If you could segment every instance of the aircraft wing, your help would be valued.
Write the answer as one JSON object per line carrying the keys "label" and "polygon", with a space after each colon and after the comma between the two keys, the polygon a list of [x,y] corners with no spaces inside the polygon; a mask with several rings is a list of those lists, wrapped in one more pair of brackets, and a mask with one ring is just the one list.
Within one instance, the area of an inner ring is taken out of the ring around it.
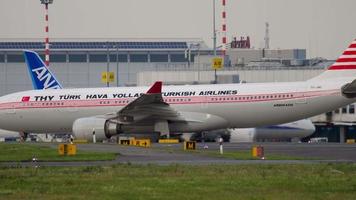
{"label": "aircraft wing", "polygon": [[113,113],[106,115],[106,119],[107,118],[114,122],[125,124],[131,124],[138,123],[146,121],[164,120],[175,121],[185,121],[183,117],[181,116],[179,112],[174,109],[168,104],[164,102],[161,91],[162,87],[162,82],[155,82],[153,86],[144,94],[138,98],[131,102],[119,111],[117,113]]}

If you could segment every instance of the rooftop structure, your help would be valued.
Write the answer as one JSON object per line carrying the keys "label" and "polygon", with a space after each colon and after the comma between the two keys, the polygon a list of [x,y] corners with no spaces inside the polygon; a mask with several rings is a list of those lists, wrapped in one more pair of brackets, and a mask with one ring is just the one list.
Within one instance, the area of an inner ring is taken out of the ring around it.
{"label": "rooftop structure", "polygon": [[[105,49],[109,48],[114,49],[118,48],[119,49],[159,49],[188,49],[188,42],[178,42],[172,41],[174,42],[51,42],[50,45],[51,49],[55,50],[70,49]],[[46,44],[42,42],[0,42],[0,50],[17,50],[26,49],[39,50],[43,50]]]}

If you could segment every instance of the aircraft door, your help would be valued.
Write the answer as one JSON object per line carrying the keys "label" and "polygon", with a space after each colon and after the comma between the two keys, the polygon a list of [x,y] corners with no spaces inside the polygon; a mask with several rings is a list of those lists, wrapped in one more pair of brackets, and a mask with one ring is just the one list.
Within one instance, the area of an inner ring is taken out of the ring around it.
{"label": "aircraft door", "polygon": [[12,105],[10,109],[6,110],[6,114],[16,114],[15,105]]}
{"label": "aircraft door", "polygon": [[296,104],[307,104],[307,96],[308,92],[307,94],[308,90],[307,87],[303,85],[304,86],[297,86],[296,90],[296,94],[295,94],[297,98],[296,100]]}
{"label": "aircraft door", "polygon": [[61,109],[58,109],[58,111],[69,112],[77,112],[78,110],[77,103],[74,101],[72,101],[68,107],[69,108],[63,109],[65,110]]}
{"label": "aircraft door", "polygon": [[207,109],[208,107],[208,98],[210,98],[206,96],[202,96],[201,99],[201,108],[203,109]]}
{"label": "aircraft door", "polygon": [[69,107],[68,111],[71,112],[78,112],[78,108],[75,102],[74,102],[72,106],[70,107]]}

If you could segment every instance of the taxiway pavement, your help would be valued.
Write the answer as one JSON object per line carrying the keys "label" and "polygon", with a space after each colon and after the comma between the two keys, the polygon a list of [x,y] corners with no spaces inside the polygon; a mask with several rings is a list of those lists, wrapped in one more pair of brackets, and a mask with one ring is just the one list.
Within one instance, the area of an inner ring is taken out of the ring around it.
{"label": "taxiway pavement", "polygon": [[[38,166],[89,166],[110,165],[130,163],[133,164],[156,164],[160,165],[181,164],[199,165],[220,164],[304,164],[327,163],[356,163],[356,145],[352,144],[337,144],[327,143],[323,144],[287,143],[264,143],[254,144],[248,143],[238,144],[224,143],[224,152],[247,151],[251,150],[253,145],[260,145],[264,147],[266,160],[242,160],[226,158],[216,156],[202,153],[197,153],[193,151],[189,152],[182,151],[184,144],[153,144],[152,148],[147,148],[128,146],[123,146],[115,144],[78,144],[77,148],[84,151],[111,152],[119,154],[115,160],[109,161],[91,161],[69,162],[38,162]],[[269,154],[292,156],[306,158],[305,160],[269,160],[268,157]],[[216,143],[206,143],[209,148],[204,150],[203,146],[206,144],[199,143],[197,148],[201,151],[219,151],[219,145]],[[13,166],[34,166],[33,162],[2,162],[0,165]],[[56,149],[58,144],[47,144],[41,143],[40,145],[50,146]]]}

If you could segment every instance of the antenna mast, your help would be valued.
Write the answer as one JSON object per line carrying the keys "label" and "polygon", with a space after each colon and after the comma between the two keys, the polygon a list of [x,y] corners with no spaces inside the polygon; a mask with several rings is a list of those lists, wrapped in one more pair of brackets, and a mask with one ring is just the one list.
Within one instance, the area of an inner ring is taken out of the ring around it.
{"label": "antenna mast", "polygon": [[269,49],[270,47],[270,38],[269,27],[269,23],[267,22],[264,24],[266,25],[265,34],[265,39],[264,37],[265,41],[265,49]]}

